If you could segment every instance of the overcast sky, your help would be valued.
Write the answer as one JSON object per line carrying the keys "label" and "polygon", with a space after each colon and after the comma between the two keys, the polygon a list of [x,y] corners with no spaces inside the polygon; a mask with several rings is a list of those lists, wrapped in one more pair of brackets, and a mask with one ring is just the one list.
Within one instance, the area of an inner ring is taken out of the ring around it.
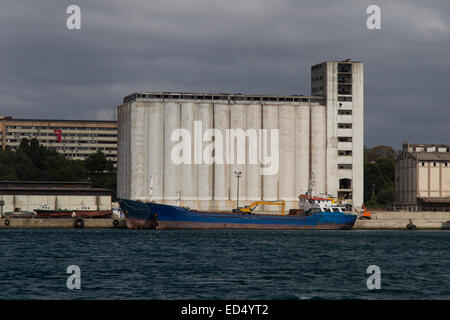
{"label": "overcast sky", "polygon": [[[113,119],[115,109],[126,95],[138,91],[172,91],[265,94],[310,94],[310,65],[329,60],[342,60],[348,58],[364,62],[365,82],[365,143],[368,147],[384,144],[399,148],[404,138],[413,143],[450,143],[450,0],[377,1],[335,0],[319,1],[269,0],[179,0],[104,0],[67,1],[59,0],[0,0],[0,114],[24,118],[77,119]],[[66,7],[75,3],[81,7],[81,30],[67,30],[66,25]],[[368,30],[366,9],[371,3],[381,6],[381,30]]]}

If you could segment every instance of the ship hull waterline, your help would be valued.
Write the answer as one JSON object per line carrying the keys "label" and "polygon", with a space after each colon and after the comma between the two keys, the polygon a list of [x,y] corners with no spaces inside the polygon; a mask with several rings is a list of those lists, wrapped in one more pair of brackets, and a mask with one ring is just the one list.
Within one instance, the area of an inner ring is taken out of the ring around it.
{"label": "ship hull waterline", "polygon": [[127,228],[132,229],[156,229],[160,230],[201,229],[217,229],[265,230],[351,230],[358,216],[332,212],[321,212],[309,216],[295,215],[279,215],[257,214],[246,215],[238,213],[220,212],[208,212],[192,210],[186,208],[155,203],[147,203],[124,199],[120,199],[119,202],[126,219]]}

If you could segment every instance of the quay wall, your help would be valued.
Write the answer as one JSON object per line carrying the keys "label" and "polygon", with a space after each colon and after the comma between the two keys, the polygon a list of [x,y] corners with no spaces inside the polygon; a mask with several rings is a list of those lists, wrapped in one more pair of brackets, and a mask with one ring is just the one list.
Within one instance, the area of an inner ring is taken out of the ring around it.
{"label": "quay wall", "polygon": [[[450,212],[396,212],[380,211],[378,212],[372,212],[372,220],[357,220],[353,228],[355,230],[406,230],[409,223],[413,224],[416,230],[440,230],[445,229],[450,230]],[[75,228],[75,223],[78,218],[56,219],[31,218],[27,219],[23,218],[0,218],[0,229],[15,228],[45,229],[56,228],[62,228],[71,229]],[[126,228],[125,219],[83,219],[83,228],[92,229]]]}
{"label": "quay wall", "polygon": [[399,211],[394,212],[392,211],[372,211],[372,218],[369,220],[357,220],[353,228],[357,230],[371,229],[374,230],[403,230],[407,229],[408,224],[412,223],[415,226],[416,230],[435,230],[450,229],[450,212],[421,212]]}
{"label": "quay wall", "polygon": [[[13,228],[41,229],[50,229],[54,228],[65,229],[71,229],[75,228],[75,222],[80,219],[74,218],[44,219],[33,218],[0,218],[0,229]],[[122,228],[126,228],[125,219],[82,219],[84,224],[82,228],[91,229],[99,229]],[[9,226],[8,223],[9,220]]]}
{"label": "quay wall", "polygon": [[446,221],[450,220],[450,212],[430,211],[375,211],[369,210],[372,214],[372,220],[406,220],[410,219],[415,220],[446,220]]}

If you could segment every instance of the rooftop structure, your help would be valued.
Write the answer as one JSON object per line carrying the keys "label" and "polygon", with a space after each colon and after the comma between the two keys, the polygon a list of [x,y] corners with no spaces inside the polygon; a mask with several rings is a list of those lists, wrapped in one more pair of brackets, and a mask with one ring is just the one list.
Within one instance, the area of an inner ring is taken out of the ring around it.
{"label": "rooftop structure", "polygon": [[186,100],[209,101],[226,101],[269,102],[323,102],[324,98],[320,96],[287,95],[256,95],[244,94],[208,93],[198,93],[164,92],[151,92],[147,93],[143,92],[137,92],[126,96],[123,100],[123,104],[132,101],[139,101],[139,99],[156,99],[164,101],[164,99],[177,100]]}

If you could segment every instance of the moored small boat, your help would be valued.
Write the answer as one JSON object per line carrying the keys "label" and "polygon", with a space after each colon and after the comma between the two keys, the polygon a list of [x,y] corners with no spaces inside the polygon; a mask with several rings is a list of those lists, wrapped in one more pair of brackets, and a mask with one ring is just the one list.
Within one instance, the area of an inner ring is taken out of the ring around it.
{"label": "moored small boat", "polygon": [[8,218],[32,218],[36,215],[34,212],[22,211],[16,211],[12,212],[6,212],[5,215]]}
{"label": "moored small boat", "polygon": [[36,217],[39,218],[68,218],[73,217],[74,211],[70,210],[65,210],[59,209],[59,210],[39,209],[35,209]]}
{"label": "moored small boat", "polygon": [[112,214],[112,210],[74,210],[76,217],[81,218],[110,218]]}

